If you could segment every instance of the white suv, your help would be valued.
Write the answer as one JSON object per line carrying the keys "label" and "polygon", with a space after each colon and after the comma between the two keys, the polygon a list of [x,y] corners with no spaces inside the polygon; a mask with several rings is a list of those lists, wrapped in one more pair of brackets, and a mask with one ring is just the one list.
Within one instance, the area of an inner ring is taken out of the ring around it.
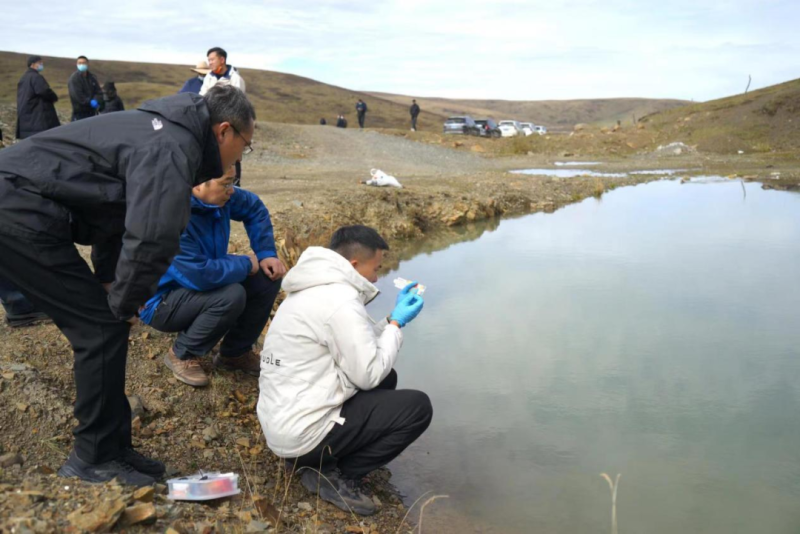
{"label": "white suv", "polygon": [[499,128],[503,137],[510,137],[519,136],[524,134],[521,124],[517,121],[513,120],[504,120],[499,122]]}

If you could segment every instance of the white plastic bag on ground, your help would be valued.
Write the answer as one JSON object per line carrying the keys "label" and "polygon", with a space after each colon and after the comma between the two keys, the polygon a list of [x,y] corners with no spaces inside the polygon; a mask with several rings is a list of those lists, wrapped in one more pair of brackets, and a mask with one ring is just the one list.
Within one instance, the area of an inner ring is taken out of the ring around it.
{"label": "white plastic bag on ground", "polygon": [[402,188],[402,186],[397,179],[393,176],[388,175],[379,169],[371,169],[370,174],[372,178],[363,183],[367,185],[382,187],[393,187]]}

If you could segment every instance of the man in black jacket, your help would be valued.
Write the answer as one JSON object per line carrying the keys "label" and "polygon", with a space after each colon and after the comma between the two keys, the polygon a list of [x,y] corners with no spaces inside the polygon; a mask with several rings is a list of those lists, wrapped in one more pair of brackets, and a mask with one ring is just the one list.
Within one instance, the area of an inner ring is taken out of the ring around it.
{"label": "man in black jacket", "polygon": [[17,91],[17,116],[16,139],[24,139],[38,133],[59,126],[60,124],[54,105],[58,98],[45,79],[40,73],[44,68],[44,62],[40,56],[30,56],[27,62],[28,68],[19,81]]}
{"label": "man in black jacket", "polygon": [[417,126],[417,119],[420,112],[420,108],[415,99],[412,101],[412,105],[409,110],[411,117],[411,130],[416,132]]}
{"label": "man in black jacket", "polygon": [[[151,484],[164,473],[164,465],[132,450],[130,407],[125,396],[125,371],[129,331],[141,306],[154,294],[158,282],[178,250],[180,237],[189,219],[192,187],[223,174],[251,147],[255,117],[254,109],[243,93],[234,87],[217,87],[204,96],[186,93],[150,101],[136,110],[102,115],[90,121],[78,121],[34,136],[0,152],[0,275],[15,284],[36,306],[52,318],[74,349],[74,371],[76,386],[74,448],[59,474],[99,482],[116,477],[122,482],[137,485]],[[72,243],[91,244],[94,248],[95,277]],[[102,284],[114,276],[107,292]]]}
{"label": "man in black jacket", "polygon": [[102,110],[104,103],[101,87],[95,76],[89,72],[89,60],[84,56],[79,56],[77,60],[77,70],[70,77],[68,81],[68,88],[73,110],[72,121],[75,121],[95,116]]}
{"label": "man in black jacket", "polygon": [[356,106],[357,115],[359,127],[363,129],[365,124],[365,116],[368,110],[367,104],[361,99],[358,99]]}

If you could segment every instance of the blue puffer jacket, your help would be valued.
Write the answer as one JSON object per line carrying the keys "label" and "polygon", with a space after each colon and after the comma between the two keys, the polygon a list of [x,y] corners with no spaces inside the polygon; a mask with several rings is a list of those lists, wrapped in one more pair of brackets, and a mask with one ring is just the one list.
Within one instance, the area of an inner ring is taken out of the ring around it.
{"label": "blue puffer jacket", "polygon": [[249,238],[251,246],[259,261],[265,258],[277,256],[271,220],[268,210],[258,196],[246,190],[236,188],[234,193],[224,207],[205,204],[192,196],[191,201],[191,216],[187,227],[180,238],[180,251],[175,257],[167,272],[160,279],[156,294],[148,301],[140,314],[141,321],[148,325],[164,295],[174,289],[182,287],[196,291],[208,291],[245,280],[251,269],[251,260],[245,255],[227,254],[231,220],[243,222]]}

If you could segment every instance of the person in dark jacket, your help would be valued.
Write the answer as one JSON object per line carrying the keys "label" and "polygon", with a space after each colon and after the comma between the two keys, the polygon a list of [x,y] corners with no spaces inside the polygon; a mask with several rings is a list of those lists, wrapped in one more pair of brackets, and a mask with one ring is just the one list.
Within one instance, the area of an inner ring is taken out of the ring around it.
{"label": "person in dark jacket", "polygon": [[0,303],[4,309],[6,316],[5,321],[8,326],[14,328],[31,325],[44,321],[49,319],[46,314],[37,310],[33,304],[25,297],[13,283],[0,276]]}
{"label": "person in dark jacket", "polygon": [[123,102],[117,93],[114,81],[107,81],[103,87],[103,94],[105,105],[101,114],[115,112],[123,111],[125,110]]}
{"label": "person in dark jacket", "polygon": [[[125,370],[130,328],[138,312],[156,290],[158,281],[179,249],[180,237],[189,219],[192,187],[225,173],[251,145],[255,122],[255,110],[242,92],[229,86],[211,90],[205,98],[187,93],[146,102],[136,110],[114,113],[48,130],[0,151],[0,276],[12,282],[38,308],[50,317],[73,346],[76,390],[74,448],[58,474],[94,482],[117,478],[125,484],[148,485],[165,472],[163,463],[144,457],[132,448],[130,407],[125,396]],[[95,277],[73,243],[94,245]]]}
{"label": "person in dark jacket", "polygon": [[365,116],[368,110],[366,103],[361,99],[359,99],[356,105],[356,108],[359,125],[359,128],[364,128],[365,120]]}
{"label": "person in dark jacket", "polygon": [[205,76],[211,71],[206,61],[202,61],[197,64],[195,68],[189,69],[198,74],[197,75],[187,80],[178,93],[190,92],[191,93],[199,94],[203,85]]}
{"label": "person in dark jacket", "polygon": [[325,118],[323,118],[325,117],[321,118],[319,124],[322,125],[327,125],[327,122]]}
{"label": "person in dark jacket", "polygon": [[415,99],[414,99],[411,106],[409,110],[411,117],[411,130],[416,132],[417,126],[417,119],[420,113],[420,108]]}
{"label": "person in dark jacket", "polygon": [[68,81],[68,88],[73,110],[72,121],[75,121],[95,116],[101,111],[104,104],[101,87],[96,78],[93,74],[89,72],[89,60],[84,56],[79,56],[77,60],[77,70],[70,77]]}
{"label": "person in dark jacket", "polygon": [[339,115],[337,118],[336,127],[339,128],[347,128],[347,122],[343,115]]}
{"label": "person in dark jacket", "polygon": [[[255,376],[260,374],[260,356],[252,350],[267,321],[280,288],[280,280],[287,270],[277,256],[270,215],[260,198],[253,193],[233,186],[235,173],[232,168],[224,177],[203,183],[193,189],[191,216],[188,227],[181,236],[180,251],[159,283],[158,290],[139,314],[143,322],[162,332],[179,332],[174,344],[164,356],[164,362],[178,380],[195,387],[208,385],[208,378],[200,365],[200,360],[222,339],[219,353],[213,357],[213,365],[230,370],[240,370]],[[245,255],[228,254],[231,220],[243,222],[249,238],[252,253]]]}
{"label": "person in dark jacket", "polygon": [[16,139],[23,139],[58,126],[60,123],[54,105],[58,97],[41,74],[44,67],[44,62],[40,56],[30,56],[27,61],[28,69],[19,80],[17,88],[17,116]]}

